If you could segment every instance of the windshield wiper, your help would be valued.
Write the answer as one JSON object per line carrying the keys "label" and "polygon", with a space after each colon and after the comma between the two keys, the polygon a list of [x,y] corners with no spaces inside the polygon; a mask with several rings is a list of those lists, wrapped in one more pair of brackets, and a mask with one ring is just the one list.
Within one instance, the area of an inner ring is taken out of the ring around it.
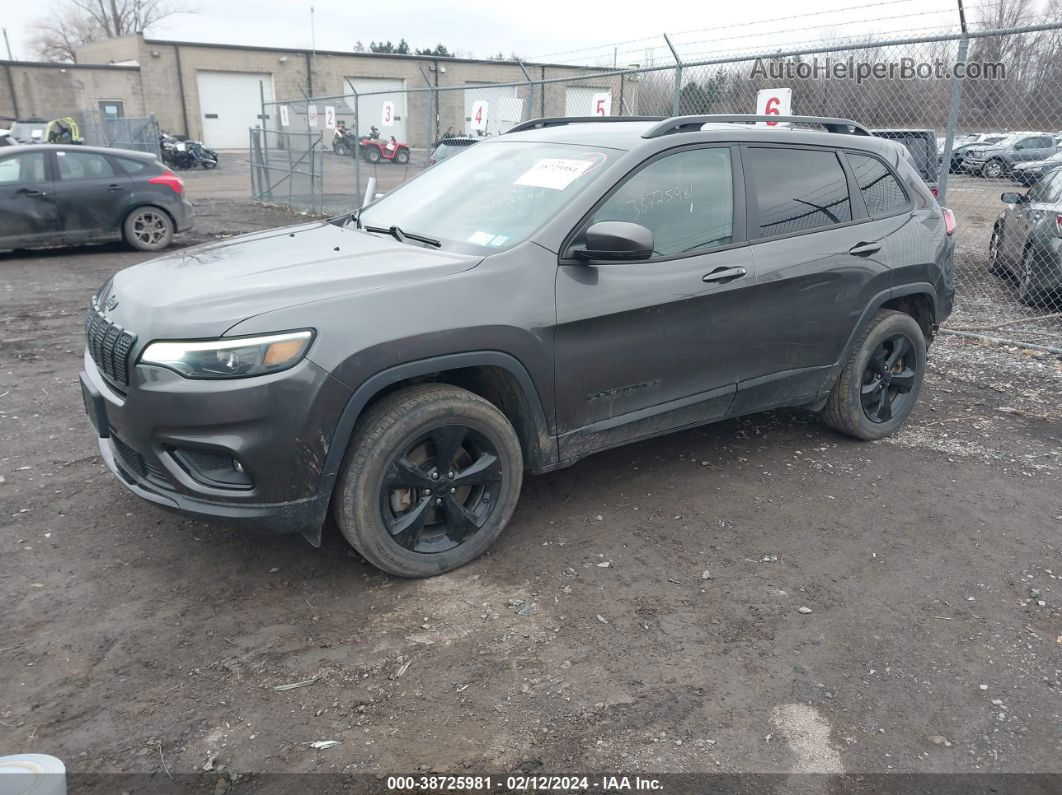
{"label": "windshield wiper", "polygon": [[404,232],[401,228],[396,225],[388,227],[382,227],[368,226],[362,227],[365,231],[375,233],[389,234],[398,241],[404,243],[410,240],[416,241],[434,247],[441,247],[441,241],[433,238],[413,233]]}

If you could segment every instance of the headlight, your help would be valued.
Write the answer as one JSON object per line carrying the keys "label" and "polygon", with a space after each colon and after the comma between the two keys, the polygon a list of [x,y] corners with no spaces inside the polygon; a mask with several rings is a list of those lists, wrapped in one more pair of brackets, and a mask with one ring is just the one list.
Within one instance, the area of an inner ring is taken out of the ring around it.
{"label": "headlight", "polygon": [[304,330],[264,336],[198,341],[159,341],[150,343],[140,356],[140,363],[158,365],[175,371],[186,378],[213,379],[254,376],[285,370],[293,366],[303,358],[313,338],[313,331]]}

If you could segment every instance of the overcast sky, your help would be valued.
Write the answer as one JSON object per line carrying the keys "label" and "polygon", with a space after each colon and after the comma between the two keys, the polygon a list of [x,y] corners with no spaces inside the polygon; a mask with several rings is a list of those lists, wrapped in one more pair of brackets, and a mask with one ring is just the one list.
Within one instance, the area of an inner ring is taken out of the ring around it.
{"label": "overcast sky", "polygon": [[[620,65],[663,58],[661,31],[668,31],[685,59],[816,42],[825,36],[838,37],[869,34],[913,36],[922,31],[954,30],[958,25],[955,0],[876,0],[860,5],[853,0],[761,0],[755,3],[673,0],[657,6],[646,2],[583,0],[406,0],[355,2],[348,0],[314,0],[314,27],[318,49],[351,50],[357,41],[406,39],[413,48],[441,43],[463,56],[488,57],[500,51],[528,59],[601,65],[615,58]],[[311,44],[311,3],[291,0],[188,0],[200,9],[198,13],[177,15],[147,31],[153,38],[306,48]],[[26,28],[32,20],[63,4],[63,0],[40,3],[5,0],[0,23],[7,28],[15,58],[31,59]],[[967,0],[972,10],[990,0]]]}

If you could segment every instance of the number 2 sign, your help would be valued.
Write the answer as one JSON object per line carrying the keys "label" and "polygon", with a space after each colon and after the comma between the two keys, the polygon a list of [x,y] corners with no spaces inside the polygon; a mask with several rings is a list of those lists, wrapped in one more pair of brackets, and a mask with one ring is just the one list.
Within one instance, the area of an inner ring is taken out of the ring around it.
{"label": "number 2 sign", "polygon": [[[762,89],[757,93],[756,115],[791,115],[792,89],[788,88],[775,88],[773,89]],[[777,126],[779,122],[769,121],[767,122],[757,122],[757,126]]]}
{"label": "number 2 sign", "polygon": [[471,121],[471,129],[475,131],[485,131],[487,127],[489,103],[487,101],[480,100],[473,102]]}
{"label": "number 2 sign", "polygon": [[336,130],[336,123],[335,110],[334,106],[324,106],[325,125],[325,129],[330,130]]}
{"label": "number 2 sign", "polygon": [[381,125],[385,127],[390,127],[394,125],[394,118],[395,104],[391,101],[385,101],[382,105],[382,114]]}
{"label": "number 2 sign", "polygon": [[601,92],[593,95],[592,100],[592,115],[601,116],[611,116],[611,92]]}

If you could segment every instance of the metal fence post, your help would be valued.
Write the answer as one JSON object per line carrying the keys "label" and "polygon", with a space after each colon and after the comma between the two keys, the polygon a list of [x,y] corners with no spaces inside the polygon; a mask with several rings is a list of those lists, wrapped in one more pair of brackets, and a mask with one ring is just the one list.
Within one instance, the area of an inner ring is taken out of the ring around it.
{"label": "metal fence post", "polygon": [[[264,163],[268,171],[269,160],[268,141],[267,126],[266,122],[267,118],[264,95],[264,82],[260,80],[259,84],[261,112],[259,118],[262,131],[262,155]],[[270,191],[270,200],[272,200],[272,196]]]}
{"label": "metal fence post", "polygon": [[360,150],[360,138],[359,115],[360,104],[357,91],[351,85],[351,90],[354,96],[354,112],[353,116],[354,134],[354,151],[353,151],[355,162],[355,196],[361,196],[361,162],[362,158]]}
{"label": "metal fence post", "polygon": [[534,98],[534,85],[528,71],[518,58],[517,63],[523,73],[524,77],[527,82],[527,96],[525,104],[527,114],[525,120],[529,120],[533,118]]}
{"label": "metal fence post", "polygon": [[663,36],[676,62],[674,82],[672,109],[672,116],[680,116],[683,65],[680,57],[667,34],[664,32]]}
{"label": "metal fence post", "polygon": [[419,70],[428,88],[427,101],[427,110],[426,117],[427,121],[426,132],[426,145],[425,164],[427,165],[430,159],[432,150],[433,112],[433,107],[437,107],[437,99],[434,87],[423,67],[419,66]]}
{"label": "metal fence post", "polygon": [[[938,186],[939,200],[942,205],[946,202],[954,140],[961,104],[965,73],[960,77],[953,74],[948,115],[946,124],[944,148],[941,163],[943,172],[940,176]],[[964,36],[959,43],[955,67],[956,71],[961,63],[964,69],[968,51],[969,39],[965,36],[967,29],[964,9],[962,5],[962,0],[959,0],[959,8],[961,29]]]}

